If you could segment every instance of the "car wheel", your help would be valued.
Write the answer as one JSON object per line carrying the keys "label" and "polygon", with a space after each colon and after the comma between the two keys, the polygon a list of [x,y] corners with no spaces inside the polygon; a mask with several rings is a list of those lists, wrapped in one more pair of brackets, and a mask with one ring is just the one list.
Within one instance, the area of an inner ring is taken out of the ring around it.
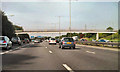
{"label": "car wheel", "polygon": [[7,49],[12,49],[12,43],[9,48]]}
{"label": "car wheel", "polygon": [[59,45],[59,48],[61,48],[61,45]]}
{"label": "car wheel", "polygon": [[19,45],[22,45],[20,42]]}
{"label": "car wheel", "polygon": [[12,45],[11,47],[8,49],[12,49]]}
{"label": "car wheel", "polygon": [[4,49],[6,50],[10,49],[9,48],[7,44],[7,47]]}
{"label": "car wheel", "polygon": [[72,48],[75,49],[75,46]]}

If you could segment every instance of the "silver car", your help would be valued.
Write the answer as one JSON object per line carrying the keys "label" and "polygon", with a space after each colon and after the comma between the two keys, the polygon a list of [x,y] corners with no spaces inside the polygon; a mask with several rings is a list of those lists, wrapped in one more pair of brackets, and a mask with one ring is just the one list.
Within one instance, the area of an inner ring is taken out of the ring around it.
{"label": "silver car", "polygon": [[13,37],[11,38],[12,44],[15,44],[22,45],[23,43],[20,39],[19,37]]}
{"label": "silver car", "polygon": [[35,38],[34,43],[40,43],[40,39],[36,39]]}
{"label": "silver car", "polygon": [[8,49],[12,47],[12,43],[8,37],[6,36],[0,36],[0,48],[7,49]]}
{"label": "silver car", "polygon": [[73,38],[69,37],[66,37],[62,38],[59,44],[59,48],[63,48],[62,49],[66,47],[72,48],[75,49],[75,42]]}

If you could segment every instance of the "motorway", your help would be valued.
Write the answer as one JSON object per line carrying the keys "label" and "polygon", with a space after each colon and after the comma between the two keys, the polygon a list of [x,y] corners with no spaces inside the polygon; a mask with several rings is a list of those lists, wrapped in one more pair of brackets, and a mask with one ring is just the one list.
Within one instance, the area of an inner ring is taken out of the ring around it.
{"label": "motorway", "polygon": [[[76,49],[59,49],[58,45],[49,45],[47,41],[46,43],[45,41],[41,43],[33,43],[27,44],[23,46],[18,47],[14,47],[13,49],[6,51],[4,51],[1,53],[0,54],[2,54],[2,60],[3,70],[59,70],[62,72],[69,72],[67,71],[74,72],[79,72],[79,70],[118,70],[118,51],[107,50],[94,48],[86,47],[85,47],[78,45],[77,44]],[[61,71],[62,69],[63,71]]]}

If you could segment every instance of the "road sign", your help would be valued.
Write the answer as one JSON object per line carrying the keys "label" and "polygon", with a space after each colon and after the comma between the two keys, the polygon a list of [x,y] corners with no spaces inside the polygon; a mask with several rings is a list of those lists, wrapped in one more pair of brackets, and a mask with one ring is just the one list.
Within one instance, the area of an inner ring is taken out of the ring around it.
{"label": "road sign", "polygon": [[31,36],[31,39],[35,37],[33,36]]}

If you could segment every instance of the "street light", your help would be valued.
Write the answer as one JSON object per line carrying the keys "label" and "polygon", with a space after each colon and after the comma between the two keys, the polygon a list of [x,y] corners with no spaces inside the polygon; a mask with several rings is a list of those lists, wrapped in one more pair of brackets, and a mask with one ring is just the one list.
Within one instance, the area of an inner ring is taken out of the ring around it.
{"label": "street light", "polygon": [[[70,38],[71,36],[71,0],[69,0],[69,14],[70,24],[69,28],[70,34]],[[77,1],[79,0],[75,0]]]}
{"label": "street light", "polygon": [[71,36],[71,0],[69,0],[69,14],[70,24],[69,28],[70,32],[70,38]]}
{"label": "street light", "polygon": [[62,16],[57,16],[59,19],[59,40],[60,38],[60,34],[61,36],[60,29],[60,21],[61,17],[64,17]]}
{"label": "street light", "polygon": [[59,40],[60,38],[60,34],[61,36],[60,31],[60,20],[61,16],[57,16],[59,17]]}

